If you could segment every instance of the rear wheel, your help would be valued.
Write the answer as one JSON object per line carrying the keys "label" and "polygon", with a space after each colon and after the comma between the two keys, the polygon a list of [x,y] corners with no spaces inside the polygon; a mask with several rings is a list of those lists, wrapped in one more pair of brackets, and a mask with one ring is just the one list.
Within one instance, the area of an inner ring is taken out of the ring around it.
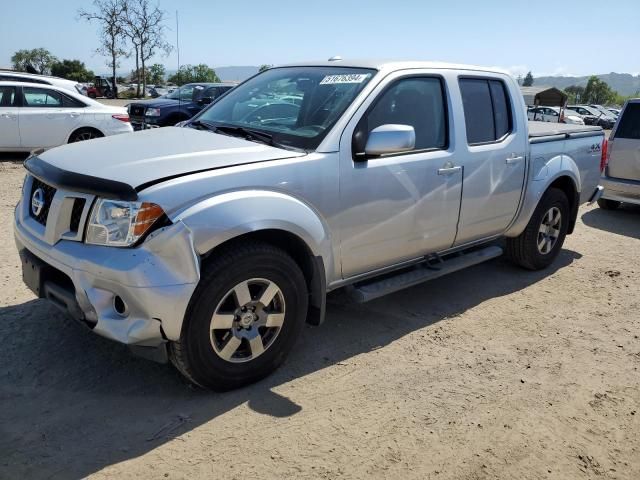
{"label": "rear wheel", "polygon": [[507,254],[516,264],[531,270],[537,270],[545,268],[553,262],[561,250],[568,229],[570,209],[568,199],[563,191],[552,187],[544,194],[524,231],[517,238],[507,238]]}
{"label": "rear wheel", "polygon": [[68,143],[72,143],[99,138],[105,136],[97,130],[90,128],[82,128],[75,131],[70,137]]}
{"label": "rear wheel", "polygon": [[602,199],[602,198],[597,201],[598,206],[603,209],[606,210],[614,210],[620,207],[621,203],[622,202],[606,199]]}
{"label": "rear wheel", "polygon": [[305,322],[307,311],[307,291],[305,279],[298,265],[283,251],[268,244],[258,243],[246,243],[228,248],[219,254],[203,270],[202,278],[191,300],[180,340],[171,344],[170,350],[172,361],[179,371],[194,383],[213,390],[222,391],[240,387],[265,377],[282,363],[293,346]]}

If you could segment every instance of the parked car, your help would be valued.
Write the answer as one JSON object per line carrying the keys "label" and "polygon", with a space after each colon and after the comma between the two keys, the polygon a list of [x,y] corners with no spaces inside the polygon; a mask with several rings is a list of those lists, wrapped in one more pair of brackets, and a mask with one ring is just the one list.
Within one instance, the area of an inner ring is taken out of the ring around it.
{"label": "parked car", "polygon": [[80,94],[66,89],[36,83],[4,82],[0,83],[0,151],[29,151],[36,148],[49,148],[63,144],[123,133],[133,132],[126,110],[122,107],[106,106]]}
{"label": "parked car", "polygon": [[539,121],[555,123],[562,123],[578,125],[585,125],[585,123],[579,114],[571,110],[566,109],[562,112],[559,107],[536,107],[528,109],[528,119],[532,121]]}
{"label": "parked car", "polygon": [[190,118],[201,110],[207,105],[231,89],[235,85],[222,83],[193,83],[182,86],[171,93],[157,99],[134,102],[128,105],[128,111],[135,130],[171,126]]}
{"label": "parked car", "polygon": [[607,108],[607,110],[613,114],[616,118],[616,120],[619,116],[621,112],[621,110],[617,108]]}
{"label": "parked car", "polygon": [[[506,254],[520,266],[534,271],[549,266],[559,254],[566,235],[574,232],[579,204],[597,200],[604,136],[599,127],[528,122],[517,82],[506,74],[487,68],[423,62],[386,63],[333,61],[271,68],[247,80],[201,112],[183,128],[156,129],[51,150],[27,159],[24,192],[15,214],[15,235],[27,286],[88,325],[97,333],[131,346],[140,353],[166,361],[167,356],[187,378],[198,385],[225,391],[263,378],[281,364],[307,321],[315,326],[324,320],[326,292],[340,288],[356,302],[367,301],[499,256],[504,252],[494,241],[506,236]],[[258,116],[237,112],[254,101],[257,109],[280,95],[302,96],[302,106],[286,117],[276,109]],[[71,221],[62,205],[82,203]]]}
{"label": "parked car", "polygon": [[599,126],[605,129],[610,129],[614,127],[615,121],[611,116],[607,115],[592,107],[587,105],[569,105],[566,107],[581,114],[586,124],[587,122],[586,116],[592,117],[589,123]]}
{"label": "parked car", "polygon": [[614,114],[607,108],[601,105],[593,104],[589,107],[593,108],[602,113],[603,116],[607,117],[615,122],[617,120],[617,116]]}
{"label": "parked car", "polygon": [[4,81],[34,83],[34,84],[49,85],[68,90],[75,93],[79,93],[86,96],[87,94],[87,87],[81,83],[57,77],[42,75],[32,74],[7,70],[0,70],[0,82]]}
{"label": "parked car", "polygon": [[607,164],[601,181],[605,191],[597,204],[602,208],[608,210],[616,209],[623,203],[640,204],[640,99],[633,99],[626,102],[621,112],[619,119],[609,137],[607,156]]}

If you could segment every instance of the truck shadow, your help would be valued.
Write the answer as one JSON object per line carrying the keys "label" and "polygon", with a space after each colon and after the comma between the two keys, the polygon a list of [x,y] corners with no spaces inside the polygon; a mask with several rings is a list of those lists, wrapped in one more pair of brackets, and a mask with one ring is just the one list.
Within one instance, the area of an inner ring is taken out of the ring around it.
{"label": "truck shadow", "polygon": [[640,239],[640,205],[623,204],[616,210],[605,210],[597,208],[588,211],[582,215],[582,221],[590,227],[605,231],[638,239]]}
{"label": "truck shadow", "polygon": [[541,272],[519,270],[504,259],[498,259],[363,305],[340,304],[340,295],[331,295],[326,322],[320,327],[307,327],[295,349],[281,369],[263,381],[243,389],[223,394],[210,393],[191,387],[172,369],[131,356],[125,347],[96,336],[58,313],[44,301],[34,300],[18,305],[0,308],[0,338],[4,339],[0,362],[2,408],[0,412],[0,478],[83,478],[106,467],[141,455],[246,403],[255,412],[275,417],[290,417],[302,409],[294,400],[273,392],[274,388],[353,357],[387,345],[416,330],[428,327],[444,319],[454,317],[490,299],[519,291],[553,274],[581,257],[578,253],[564,249],[552,268]]}

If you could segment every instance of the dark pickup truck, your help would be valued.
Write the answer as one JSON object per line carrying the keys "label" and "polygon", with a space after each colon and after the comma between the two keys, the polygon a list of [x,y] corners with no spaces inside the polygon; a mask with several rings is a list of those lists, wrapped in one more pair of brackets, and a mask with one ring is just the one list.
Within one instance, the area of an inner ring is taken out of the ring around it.
{"label": "dark pickup truck", "polygon": [[171,126],[192,117],[206,106],[236,85],[228,83],[190,83],[183,86],[168,95],[151,100],[139,101],[128,105],[128,111],[134,130]]}

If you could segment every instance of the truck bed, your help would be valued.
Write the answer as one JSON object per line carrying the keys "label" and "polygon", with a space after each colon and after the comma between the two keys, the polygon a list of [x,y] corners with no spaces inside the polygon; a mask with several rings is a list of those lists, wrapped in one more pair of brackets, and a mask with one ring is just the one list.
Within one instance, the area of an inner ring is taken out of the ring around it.
{"label": "truck bed", "polygon": [[602,134],[602,128],[598,126],[575,125],[534,121],[529,121],[528,123],[530,140],[538,142],[542,140],[545,137],[552,137],[548,139],[559,137],[568,138],[572,136],[585,136]]}

